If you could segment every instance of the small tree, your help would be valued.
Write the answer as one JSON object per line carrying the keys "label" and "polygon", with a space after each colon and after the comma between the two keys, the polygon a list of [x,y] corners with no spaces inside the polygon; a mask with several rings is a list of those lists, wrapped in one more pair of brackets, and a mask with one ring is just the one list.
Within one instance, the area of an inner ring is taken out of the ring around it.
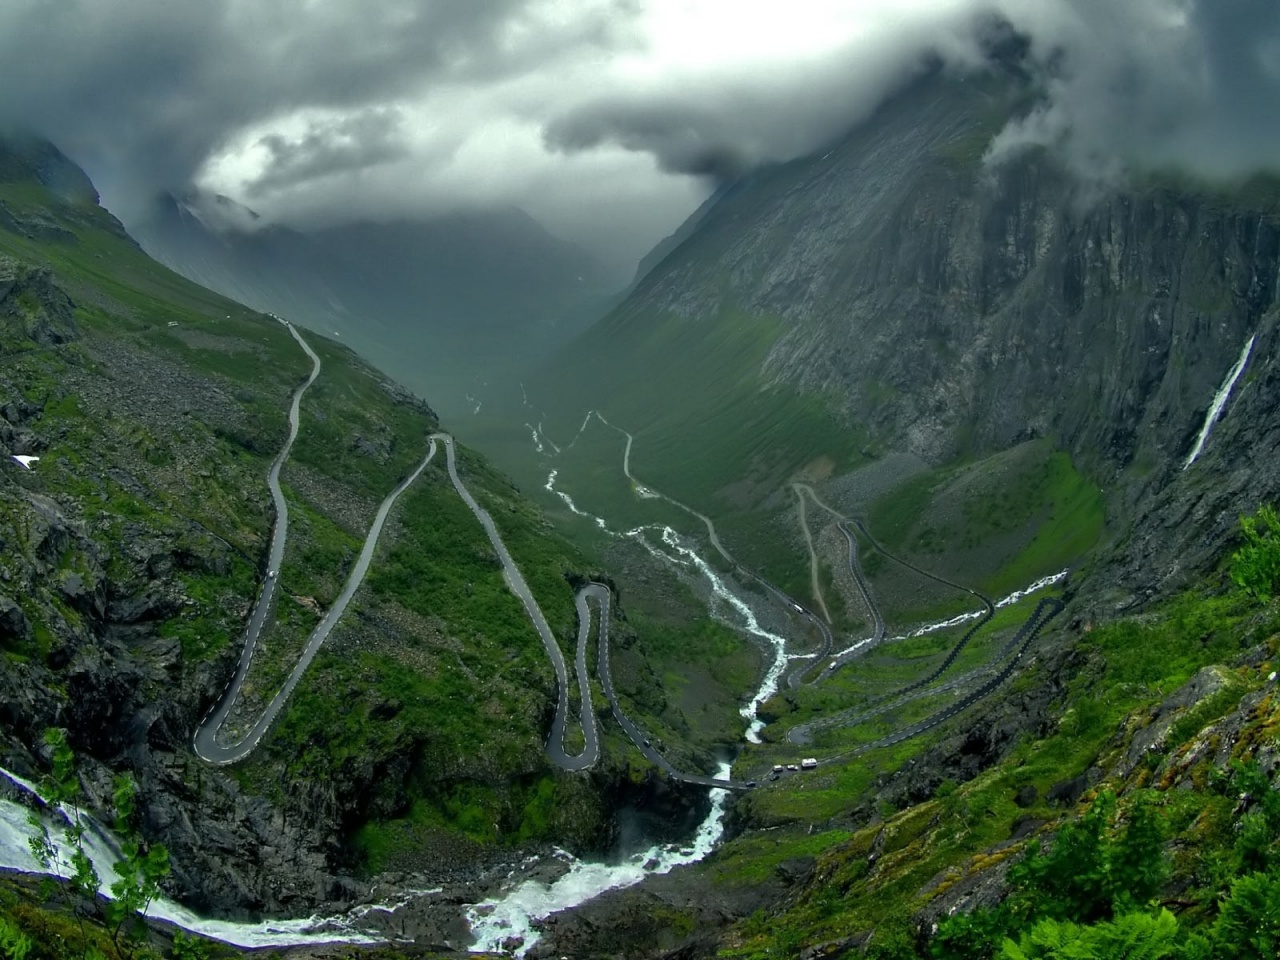
{"label": "small tree", "polygon": [[[74,755],[69,745],[65,731],[59,728],[49,728],[42,739],[52,752],[52,770],[38,785],[38,795],[52,813],[63,818],[64,825],[61,831],[61,850],[51,834],[45,818],[33,811],[27,817],[36,834],[28,842],[34,858],[59,881],[58,885],[80,928],[82,942],[88,943],[84,923],[84,900],[96,901],[101,882],[84,846],[85,822],[79,803],[80,786],[75,771]],[[71,868],[64,876],[62,851]]]}
{"label": "small tree", "polygon": [[167,849],[161,844],[145,846],[136,827],[136,783],[128,774],[115,777],[113,799],[116,812],[115,828],[121,840],[123,856],[114,866],[117,878],[111,885],[112,899],[105,904],[105,918],[113,943],[119,952],[132,956],[134,944],[145,935],[144,917],[151,904],[160,892],[160,881],[170,873]]}
{"label": "small tree", "polygon": [[1280,589],[1280,517],[1273,506],[1263,504],[1254,517],[1240,517],[1241,528],[1245,544],[1231,556],[1230,577],[1241,589],[1263,602],[1269,602]]}
{"label": "small tree", "polygon": [[[101,901],[102,883],[85,846],[88,819],[79,806],[80,786],[75,770],[75,758],[64,730],[53,728],[45,732],[44,742],[52,748],[52,772],[39,784],[38,793],[49,809],[61,814],[65,822],[59,843],[51,834],[45,818],[34,812],[28,818],[36,833],[28,843],[35,859],[58,880],[80,927],[87,958],[91,952],[84,924],[86,900],[98,913],[119,955],[132,958],[145,935],[146,928],[142,918],[160,891],[159,884],[169,872],[168,853],[162,844],[146,845],[136,827],[136,785],[130,775],[117,776],[114,782],[115,828],[120,839],[123,856],[112,865],[116,876],[110,885],[110,900]],[[71,868],[65,875],[61,864],[64,856]]]}

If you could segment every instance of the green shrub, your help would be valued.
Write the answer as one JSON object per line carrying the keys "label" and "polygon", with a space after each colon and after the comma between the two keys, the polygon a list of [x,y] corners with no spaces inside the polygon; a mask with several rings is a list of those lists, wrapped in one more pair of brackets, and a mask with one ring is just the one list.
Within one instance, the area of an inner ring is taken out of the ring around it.
{"label": "green shrub", "polygon": [[1177,920],[1169,911],[1163,909],[1157,914],[1134,913],[1106,922],[1084,926],[1075,923],[1045,919],[1036,924],[1015,943],[1006,939],[1000,956],[1005,960],[1170,960],[1179,956],[1181,936]]}
{"label": "green shrub", "polygon": [[7,960],[23,960],[34,946],[34,942],[19,927],[0,917],[0,955]]}
{"label": "green shrub", "polygon": [[1242,517],[1240,522],[1245,544],[1231,556],[1230,569],[1231,579],[1244,591],[1262,602],[1269,602],[1280,587],[1280,517],[1273,506],[1263,505],[1254,517]]}
{"label": "green shrub", "polygon": [[956,913],[941,922],[930,944],[930,955],[936,960],[992,960],[996,955],[1000,944],[1014,932],[1015,917],[1007,904],[1002,904],[994,909],[980,909],[967,914]]}
{"label": "green shrub", "polygon": [[1244,960],[1273,960],[1280,955],[1280,875],[1251,874],[1238,879],[1232,886],[1230,895],[1224,903],[1213,929],[1213,939],[1216,957]]}

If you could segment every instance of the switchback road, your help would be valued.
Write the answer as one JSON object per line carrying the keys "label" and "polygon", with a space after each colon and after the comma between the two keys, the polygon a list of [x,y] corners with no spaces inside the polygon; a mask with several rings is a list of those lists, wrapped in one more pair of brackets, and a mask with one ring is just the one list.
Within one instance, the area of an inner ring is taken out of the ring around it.
{"label": "switchback road", "polygon": [[458,475],[453,440],[448,434],[432,434],[424,460],[381,502],[360,554],[348,575],[343,590],[310,636],[292,671],[249,731],[234,744],[219,743],[218,735],[239,698],[275,596],[287,540],[288,507],[279,483],[280,471],[297,436],[302,397],[321,372],[321,360],[291,324],[281,320],[314,364],[309,377],[293,394],[289,414],[289,437],[270,467],[267,478],[276,513],[268,559],[267,574],[245,632],[240,660],[228,686],[197,728],[193,741],[194,750],[203,761],[224,766],[248,757],[266,734],[356,593],[371,564],[383,526],[396,500],[419,476],[435,456],[438,441],[445,443],[448,474],[456,491],[479,520],[499,558],[508,587],[520,599],[551,660],[556,673],[558,690],[556,713],[546,751],[551,762],[567,770],[582,770],[595,763],[600,753],[586,665],[586,639],[580,636],[577,660],[584,747],[580,754],[568,754],[563,745],[569,709],[569,684],[564,658],[547,622],[491,518],[470,493]]}

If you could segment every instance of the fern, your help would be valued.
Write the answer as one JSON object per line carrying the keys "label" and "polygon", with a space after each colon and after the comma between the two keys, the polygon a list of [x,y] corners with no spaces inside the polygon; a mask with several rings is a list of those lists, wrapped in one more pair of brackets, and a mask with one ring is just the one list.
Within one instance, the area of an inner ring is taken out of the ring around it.
{"label": "fern", "polygon": [[1181,938],[1177,920],[1167,909],[1154,915],[1139,913],[1128,914],[1115,920],[1086,926],[1049,919],[1040,921],[1015,944],[1012,940],[1005,940],[1001,957],[1005,960],[1171,960],[1179,956]]}

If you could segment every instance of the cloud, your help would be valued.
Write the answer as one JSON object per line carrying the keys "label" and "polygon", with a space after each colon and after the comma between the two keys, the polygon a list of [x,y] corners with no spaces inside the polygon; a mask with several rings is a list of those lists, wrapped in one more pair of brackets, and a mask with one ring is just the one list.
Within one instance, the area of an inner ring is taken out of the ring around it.
{"label": "cloud", "polygon": [[680,63],[641,84],[615,87],[566,109],[547,124],[544,136],[549,149],[571,154],[610,144],[653,155],[663,171],[722,180],[731,178],[760,163],[786,160],[811,152],[868,116],[895,88],[943,58],[952,63],[976,64],[981,58],[976,27],[981,4],[967,3],[900,4],[891,15],[889,5],[873,3],[879,14],[836,33],[838,44],[829,35],[814,49],[797,52],[783,62],[761,63],[759,59]]}
{"label": "cloud", "polygon": [[1011,20],[1033,38],[1032,58],[1048,86],[1045,101],[1027,117],[1007,127],[993,143],[989,155],[996,161],[1031,144],[1056,148],[1077,171],[1102,179],[1117,179],[1137,167],[1177,167],[1215,178],[1240,178],[1259,171],[1280,169],[1280,125],[1276,104],[1280,102],[1280,6],[1270,0],[1064,0],[1031,7],[1009,0],[1002,6]]}
{"label": "cloud", "polygon": [[353,115],[306,119],[304,129],[297,137],[274,131],[263,136],[254,145],[265,153],[262,170],[248,187],[249,197],[267,193],[276,188],[363,170],[411,157],[411,149],[405,134],[403,114],[392,108],[369,108]]}
{"label": "cloud", "polygon": [[991,148],[995,159],[1031,144],[1049,145],[1090,176],[1112,177],[1143,164],[1176,164],[1217,177],[1276,167],[1280,152],[1280,5],[1268,0],[802,0],[431,0],[210,0],[182,5],[166,0],[9,0],[0,6],[0,124],[35,126],[86,167],[111,207],[126,218],[158,189],[185,190],[193,183],[251,204],[267,221],[299,224],[444,212],[462,206],[518,205],[607,259],[632,262],[702,200],[719,179],[816,149],[848,129],[927,65],[976,66],[984,27],[1000,15],[1029,38],[1028,63],[1046,90],[1041,107],[1004,131]]}

